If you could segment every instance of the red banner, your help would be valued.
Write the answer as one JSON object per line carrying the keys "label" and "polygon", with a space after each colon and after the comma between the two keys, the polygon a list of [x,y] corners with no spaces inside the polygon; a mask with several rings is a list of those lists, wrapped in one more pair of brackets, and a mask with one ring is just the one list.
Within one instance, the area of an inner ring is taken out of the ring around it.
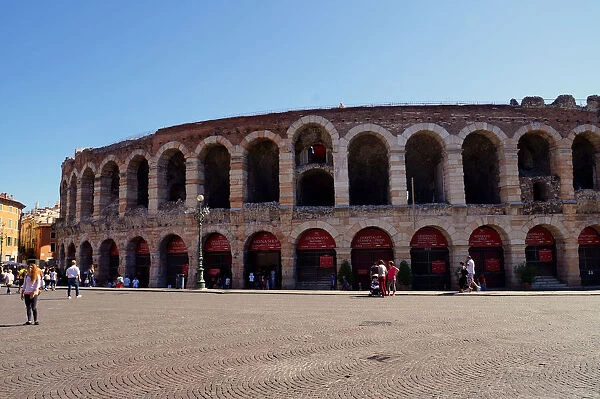
{"label": "red banner", "polygon": [[470,237],[469,242],[470,247],[501,247],[502,243],[501,239],[497,232],[493,228],[483,226],[478,228],[474,230]]}
{"label": "red banner", "polygon": [[333,249],[336,247],[335,242],[331,236],[326,231],[319,229],[312,229],[307,231],[302,235],[298,241],[297,246],[297,250],[312,250],[329,249]]}
{"label": "red banner", "polygon": [[281,245],[277,238],[273,234],[266,232],[261,232],[256,235],[250,244],[249,251],[258,251],[277,250],[281,250]]}
{"label": "red banner", "polygon": [[220,273],[220,269],[208,269],[207,272],[208,275],[214,277],[219,275]]}
{"label": "red banner", "polygon": [[528,233],[526,237],[525,243],[529,246],[552,245],[554,244],[554,240],[552,234],[548,230],[543,227],[539,226],[535,226],[535,227],[531,229]]}
{"label": "red banner", "polygon": [[214,233],[209,237],[205,243],[204,248],[204,252],[230,252],[231,248],[229,243],[227,239],[224,235],[218,233]]}
{"label": "red banner", "polygon": [[176,236],[169,243],[167,247],[167,253],[170,254],[174,254],[187,253],[187,248],[184,242],[180,237]]}
{"label": "red banner", "polygon": [[501,270],[501,266],[500,259],[496,258],[487,258],[489,259],[485,259],[485,271],[490,272],[496,272]]}
{"label": "red banner", "polygon": [[320,267],[323,268],[330,268],[334,266],[334,257],[330,255],[324,255],[320,256]]}
{"label": "red banner", "polygon": [[436,260],[431,262],[431,272],[435,274],[442,274],[446,272],[446,262],[442,260]]}
{"label": "red banner", "polygon": [[551,262],[553,259],[552,249],[540,249],[538,252],[538,256],[540,261],[545,262]]}
{"label": "red banner", "polygon": [[392,248],[392,242],[389,236],[383,231],[379,229],[375,228],[365,228],[356,234],[352,242],[351,247],[354,249],[367,249],[388,248]]}
{"label": "red banner", "polygon": [[117,247],[114,241],[110,249],[110,256],[119,256],[119,252]]}
{"label": "red banner", "polygon": [[144,240],[140,240],[140,241],[137,246],[136,250],[136,254],[141,255],[149,254],[150,253],[148,243]]}
{"label": "red banner", "polygon": [[600,245],[600,235],[597,231],[590,227],[586,227],[580,234],[578,238],[578,244],[581,245]]}
{"label": "red banner", "polygon": [[415,234],[411,240],[410,245],[411,248],[444,248],[448,246],[447,241],[440,231],[434,228],[429,227],[425,227],[418,230]]}

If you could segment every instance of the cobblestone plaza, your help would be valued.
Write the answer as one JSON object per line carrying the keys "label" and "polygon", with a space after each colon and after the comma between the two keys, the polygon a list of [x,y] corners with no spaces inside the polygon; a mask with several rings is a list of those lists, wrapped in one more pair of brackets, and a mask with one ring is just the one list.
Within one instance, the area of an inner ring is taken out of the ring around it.
{"label": "cobblestone plaza", "polygon": [[492,398],[589,398],[600,397],[600,296],[597,291],[541,292],[498,292],[459,294],[440,292],[412,292],[386,298],[371,298],[359,292],[239,291],[220,292],[104,290],[87,290],[80,299],[67,300],[65,290],[42,293],[39,304],[41,326],[25,326],[25,308],[18,295],[0,297],[2,344],[0,348],[2,396],[8,398],[135,398],[139,397],[172,398],[462,398],[469,397]]}

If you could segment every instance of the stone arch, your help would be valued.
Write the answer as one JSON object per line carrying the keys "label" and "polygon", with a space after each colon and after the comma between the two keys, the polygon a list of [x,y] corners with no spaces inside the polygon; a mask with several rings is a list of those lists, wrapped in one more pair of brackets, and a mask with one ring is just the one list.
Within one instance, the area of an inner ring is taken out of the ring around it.
{"label": "stone arch", "polygon": [[[280,194],[279,169],[281,148],[280,147],[281,141],[279,137],[268,131],[256,132],[251,139],[244,143],[242,147],[244,155],[244,160],[243,171],[244,176],[243,183],[245,187],[245,202],[253,203],[274,202],[278,202]],[[274,136],[277,140],[272,139]]]}
{"label": "stone arch", "polygon": [[556,147],[560,143],[562,139],[561,135],[552,127],[548,125],[537,122],[533,122],[523,126],[517,130],[513,136],[512,140],[516,146],[522,136],[528,133],[539,133],[549,142],[551,149]]}
{"label": "stone arch", "polygon": [[[393,136],[384,129],[372,124],[357,126],[361,129],[368,128],[373,128],[369,130],[352,129],[347,144],[339,146],[347,153],[347,165],[349,192],[349,205],[387,205],[391,203],[390,187],[391,177],[390,159]],[[367,185],[370,189],[368,191],[364,190]]]}
{"label": "stone arch", "polygon": [[571,151],[573,167],[573,187],[575,190],[588,189],[592,189],[596,190],[600,189],[600,128],[590,124],[579,126],[572,131],[565,140]]}
{"label": "stone arch", "polygon": [[297,243],[301,235],[308,230],[313,229],[320,229],[326,231],[338,244],[338,240],[342,239],[343,234],[341,234],[332,226],[328,223],[316,220],[312,221],[305,222],[299,225],[294,226],[290,234],[290,238],[294,245]]}
{"label": "stone arch", "polygon": [[179,200],[185,202],[187,195],[187,189],[186,184],[187,180],[186,169],[186,165],[189,159],[196,155],[189,151],[183,144],[176,142],[170,142],[165,144],[158,150],[153,162],[157,166],[153,172],[157,174],[150,179],[156,179],[158,192],[158,207],[167,202],[175,202]]}
{"label": "stone arch", "polygon": [[121,172],[118,158],[113,155],[110,155],[103,159],[98,170],[100,182],[99,199],[99,212],[104,215],[117,215],[119,210],[118,207],[121,186],[120,177]]}
{"label": "stone arch", "polygon": [[207,205],[212,208],[230,208],[230,193],[231,195],[230,181],[233,145],[228,140],[218,136],[211,136],[202,141],[196,148],[195,152],[198,156],[198,178],[199,192],[205,195],[205,200]]}
{"label": "stone arch", "polygon": [[324,132],[328,133],[330,138],[333,152],[338,152],[339,134],[333,124],[325,118],[315,115],[306,115],[295,121],[287,130],[286,135],[289,138],[292,145],[296,142],[297,136],[302,130],[304,128],[309,125],[316,125],[322,128]]}
{"label": "stone arch", "polygon": [[77,202],[78,182],[77,173],[73,172],[70,177],[68,186],[67,191],[68,201],[67,199],[68,205],[67,218],[72,221],[76,219]]}
{"label": "stone arch", "polygon": [[125,161],[124,166],[126,169],[126,209],[132,209],[137,207],[148,208],[149,202],[149,184],[150,166],[149,164],[150,154],[142,149],[137,149],[130,154]]}
{"label": "stone arch", "polygon": [[431,132],[438,141],[441,147],[445,147],[446,140],[450,137],[450,133],[440,125],[433,123],[418,123],[411,126],[404,130],[404,132],[400,135],[405,139],[405,143],[415,134],[422,132]]}
{"label": "stone arch", "polygon": [[[413,199],[414,194],[415,203],[443,203],[447,201],[446,183],[448,170],[447,166],[448,154],[445,140],[449,135],[444,129],[434,124],[417,124],[405,131],[407,139],[405,147],[406,185],[409,192],[409,204]],[[414,130],[419,127],[428,127],[428,129]],[[412,189],[412,182],[414,182],[414,193]]]}
{"label": "stone arch", "polygon": [[256,141],[269,140],[275,143],[281,152],[284,148],[285,142],[279,135],[272,132],[268,130],[263,130],[261,131],[256,131],[252,132],[245,136],[241,141],[239,145],[247,155],[247,152]]}
{"label": "stone arch", "polygon": [[500,138],[495,134],[486,130],[472,130],[462,140],[462,164],[465,196],[466,204],[495,204],[500,203],[500,194],[501,178],[500,161],[504,159],[502,156]]}
{"label": "stone arch", "polygon": [[507,135],[498,127],[494,125],[484,122],[475,122],[477,123],[472,123],[464,127],[456,136],[463,141],[470,134],[476,132],[482,134],[490,140],[495,146],[499,147],[508,140]]}

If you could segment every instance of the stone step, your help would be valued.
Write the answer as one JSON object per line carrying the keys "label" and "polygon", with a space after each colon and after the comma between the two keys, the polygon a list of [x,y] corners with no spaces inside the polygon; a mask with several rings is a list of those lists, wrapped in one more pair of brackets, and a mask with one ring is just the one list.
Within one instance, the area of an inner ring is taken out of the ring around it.
{"label": "stone step", "polygon": [[550,291],[561,290],[566,290],[570,288],[566,284],[562,283],[556,278],[552,276],[538,276],[533,284],[531,284],[531,290],[546,290]]}

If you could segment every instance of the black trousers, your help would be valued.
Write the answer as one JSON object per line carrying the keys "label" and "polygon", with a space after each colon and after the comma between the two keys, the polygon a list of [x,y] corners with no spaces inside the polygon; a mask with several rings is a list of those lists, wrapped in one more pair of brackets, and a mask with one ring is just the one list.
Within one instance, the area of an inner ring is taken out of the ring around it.
{"label": "black trousers", "polygon": [[32,312],[33,314],[33,320],[37,322],[38,316],[37,307],[38,297],[40,296],[36,295],[32,299],[29,294],[24,294],[24,299],[26,307],[28,321],[32,321]]}

